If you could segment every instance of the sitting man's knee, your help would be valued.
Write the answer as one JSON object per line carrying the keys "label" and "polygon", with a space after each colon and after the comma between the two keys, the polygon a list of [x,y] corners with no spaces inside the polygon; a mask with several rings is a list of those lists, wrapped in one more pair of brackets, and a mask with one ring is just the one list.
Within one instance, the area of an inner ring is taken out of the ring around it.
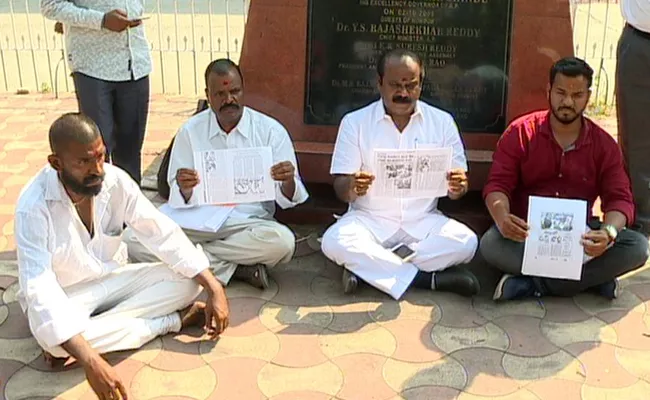
{"label": "sitting man's knee", "polygon": [[501,236],[499,232],[495,226],[486,231],[483,235],[480,240],[479,247],[479,251],[481,255],[488,263],[493,264],[498,257],[498,241],[501,240]]}
{"label": "sitting man's knee", "polygon": [[629,241],[630,245],[627,254],[632,263],[636,266],[640,266],[646,263],[650,255],[650,248],[648,240],[644,235],[635,231],[628,230],[624,231],[629,235]]}
{"label": "sitting man's knee", "polygon": [[269,247],[268,251],[274,254],[278,262],[288,262],[291,258],[295,250],[295,235],[289,228],[279,223],[277,223],[270,226],[264,226],[262,234],[261,232],[262,239],[268,243]]}
{"label": "sitting man's knee", "polygon": [[340,253],[341,249],[341,245],[337,239],[337,229],[334,225],[326,230],[321,239],[321,250],[324,255],[331,260],[335,260]]}

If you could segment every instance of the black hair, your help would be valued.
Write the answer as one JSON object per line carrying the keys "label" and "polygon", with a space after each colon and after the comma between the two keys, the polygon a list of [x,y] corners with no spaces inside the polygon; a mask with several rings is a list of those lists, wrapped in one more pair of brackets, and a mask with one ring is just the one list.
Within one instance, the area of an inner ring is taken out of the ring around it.
{"label": "black hair", "polygon": [[240,78],[243,86],[244,79],[239,66],[231,60],[226,58],[221,58],[213,61],[208,65],[205,71],[205,83],[207,88],[210,74],[214,73],[220,75],[225,75],[234,69],[237,72]]}
{"label": "black hair", "polygon": [[387,61],[392,58],[410,58],[417,63],[421,70],[420,77],[420,81],[423,81],[425,73],[423,64],[422,60],[418,54],[412,51],[405,49],[401,48],[397,48],[386,51],[382,54],[378,60],[376,68],[380,80],[383,79],[384,74]]}
{"label": "black hair", "polygon": [[67,145],[72,142],[83,144],[89,144],[96,140],[100,136],[100,132],[96,124],[90,117],[78,112],[70,112],[62,115],[54,121],[49,130],[49,140],[50,148],[53,154],[57,154],[64,150]]}
{"label": "black hair", "polygon": [[566,57],[557,61],[552,67],[550,71],[550,85],[554,85],[555,78],[558,73],[570,77],[575,77],[582,76],[586,78],[589,89],[592,84],[594,71],[588,64],[586,61],[576,57]]}

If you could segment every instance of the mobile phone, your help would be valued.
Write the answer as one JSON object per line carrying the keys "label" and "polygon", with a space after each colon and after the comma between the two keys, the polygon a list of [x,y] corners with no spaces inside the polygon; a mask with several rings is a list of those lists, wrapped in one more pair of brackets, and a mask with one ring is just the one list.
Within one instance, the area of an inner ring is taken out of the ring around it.
{"label": "mobile phone", "polygon": [[391,252],[392,252],[400,258],[403,262],[407,262],[409,261],[415,256],[416,252],[408,247],[405,243],[401,243],[391,248]]}

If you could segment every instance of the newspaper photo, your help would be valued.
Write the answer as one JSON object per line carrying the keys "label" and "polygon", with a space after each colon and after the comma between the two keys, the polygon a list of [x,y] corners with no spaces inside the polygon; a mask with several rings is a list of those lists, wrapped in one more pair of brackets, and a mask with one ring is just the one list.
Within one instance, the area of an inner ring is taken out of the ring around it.
{"label": "newspaper photo", "polygon": [[580,200],[550,198],[531,196],[529,202],[528,222],[530,230],[525,243],[524,258],[522,268],[522,274],[542,277],[575,280],[580,280],[584,258],[584,249],[581,243],[581,239],[586,230],[587,202]]}
{"label": "newspaper photo", "polygon": [[272,151],[270,147],[247,148],[211,150],[195,152],[195,168],[198,172],[200,181],[195,190],[200,199],[198,204],[205,205],[236,204],[254,202],[270,201],[275,199],[275,184],[271,176],[271,169],[273,164]]}
{"label": "newspaper photo", "polygon": [[435,148],[404,150],[388,150],[376,149],[374,153],[374,162],[375,180],[371,188],[373,195],[380,197],[403,198],[434,198],[447,196],[448,186],[446,175],[451,168],[452,156],[452,147],[446,148]]}

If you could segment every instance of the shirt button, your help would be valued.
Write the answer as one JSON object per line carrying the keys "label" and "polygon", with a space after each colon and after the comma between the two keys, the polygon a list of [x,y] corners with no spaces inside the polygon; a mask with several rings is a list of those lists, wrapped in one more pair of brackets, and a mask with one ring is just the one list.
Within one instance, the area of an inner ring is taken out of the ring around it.
{"label": "shirt button", "polygon": [[559,192],[557,192],[555,193],[556,197],[559,197]]}
{"label": "shirt button", "polygon": [[563,174],[562,176],[562,173],[559,173],[558,178],[562,178]]}

